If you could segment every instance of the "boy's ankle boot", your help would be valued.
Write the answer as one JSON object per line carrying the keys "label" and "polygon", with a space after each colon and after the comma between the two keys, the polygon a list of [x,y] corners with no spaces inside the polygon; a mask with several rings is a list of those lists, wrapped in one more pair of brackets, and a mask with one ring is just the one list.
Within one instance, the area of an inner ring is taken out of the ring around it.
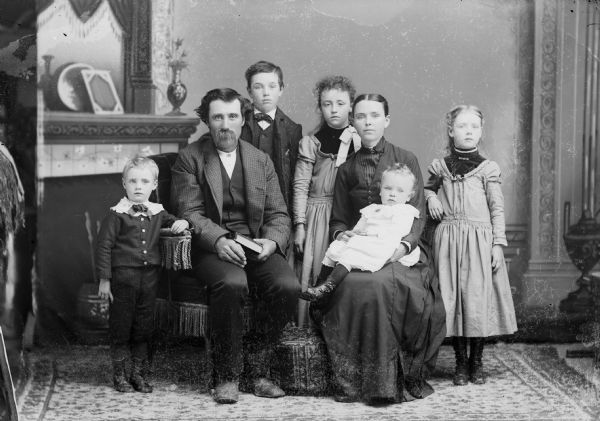
{"label": "boy's ankle boot", "polygon": [[485,341],[484,338],[472,338],[471,343],[469,363],[469,379],[472,383],[482,385],[480,384],[485,384],[486,380],[483,368],[482,357],[483,350]]}
{"label": "boy's ankle boot", "polygon": [[136,391],[143,393],[151,393],[153,390],[152,386],[149,384],[145,378],[145,362],[141,359],[137,358],[133,358],[132,374],[130,379],[130,383]]}
{"label": "boy's ankle boot", "polygon": [[453,384],[460,386],[468,384],[468,369],[467,346],[467,338],[463,337],[453,337],[453,346],[455,353],[456,361],[456,365],[455,372],[453,378]]}
{"label": "boy's ankle boot", "polygon": [[127,381],[125,373],[125,359],[121,360],[112,360],[113,368],[113,379],[114,389],[120,392],[125,393],[134,391],[131,384]]}

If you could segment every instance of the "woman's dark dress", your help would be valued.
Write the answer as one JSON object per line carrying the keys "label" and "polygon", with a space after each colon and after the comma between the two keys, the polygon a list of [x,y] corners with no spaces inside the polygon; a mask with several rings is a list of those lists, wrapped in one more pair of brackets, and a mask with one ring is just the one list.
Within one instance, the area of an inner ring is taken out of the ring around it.
{"label": "woman's dark dress", "polygon": [[[434,366],[439,348],[445,336],[445,312],[436,278],[429,260],[429,250],[420,241],[421,261],[411,268],[396,262],[386,265],[376,273],[352,271],[335,291],[330,300],[319,309],[322,331],[329,353],[336,383],[342,393],[356,395],[366,402],[380,399],[397,401],[412,400],[414,396],[423,398],[434,391],[424,380]],[[403,239],[414,248],[423,229],[425,217],[422,175],[416,157],[411,153],[382,140],[372,150],[363,148],[339,168],[334,191],[334,201],[330,226],[330,236],[341,230],[351,229],[360,217],[359,210],[371,203],[380,203],[379,188],[382,172],[395,162],[407,164],[417,178],[416,194],[409,203],[421,211],[421,218],[415,221],[411,233]]]}

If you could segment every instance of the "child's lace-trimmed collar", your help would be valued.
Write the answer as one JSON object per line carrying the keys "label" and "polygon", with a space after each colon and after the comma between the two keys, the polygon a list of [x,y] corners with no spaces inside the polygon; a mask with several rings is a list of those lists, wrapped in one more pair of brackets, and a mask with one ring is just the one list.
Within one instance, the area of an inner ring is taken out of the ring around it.
{"label": "child's lace-trimmed collar", "polygon": [[130,200],[126,197],[124,197],[114,206],[110,209],[118,213],[128,213],[133,215],[137,214],[144,213],[149,216],[155,215],[165,210],[162,204],[147,201],[143,203],[149,210],[145,212],[134,212],[131,208],[135,203]]}

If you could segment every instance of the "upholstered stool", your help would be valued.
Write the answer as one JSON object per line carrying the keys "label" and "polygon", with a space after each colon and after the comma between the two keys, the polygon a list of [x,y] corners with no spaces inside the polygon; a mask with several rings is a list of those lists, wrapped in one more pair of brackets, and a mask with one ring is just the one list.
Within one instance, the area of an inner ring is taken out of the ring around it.
{"label": "upholstered stool", "polygon": [[319,332],[310,328],[287,327],[284,331],[282,337],[275,351],[274,364],[271,370],[271,374],[285,392],[292,395],[310,395],[315,396],[329,394],[330,390],[331,369],[325,344]]}

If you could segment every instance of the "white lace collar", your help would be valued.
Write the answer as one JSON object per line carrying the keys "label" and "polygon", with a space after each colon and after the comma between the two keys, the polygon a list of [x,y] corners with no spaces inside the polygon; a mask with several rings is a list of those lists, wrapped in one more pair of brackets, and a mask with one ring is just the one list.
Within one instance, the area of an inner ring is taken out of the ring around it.
{"label": "white lace collar", "polygon": [[134,215],[139,214],[145,213],[149,216],[155,215],[165,210],[162,204],[147,201],[143,203],[148,208],[148,212],[130,212],[131,208],[135,203],[130,200],[126,197],[124,197],[114,206],[110,209],[118,213],[129,213]]}

